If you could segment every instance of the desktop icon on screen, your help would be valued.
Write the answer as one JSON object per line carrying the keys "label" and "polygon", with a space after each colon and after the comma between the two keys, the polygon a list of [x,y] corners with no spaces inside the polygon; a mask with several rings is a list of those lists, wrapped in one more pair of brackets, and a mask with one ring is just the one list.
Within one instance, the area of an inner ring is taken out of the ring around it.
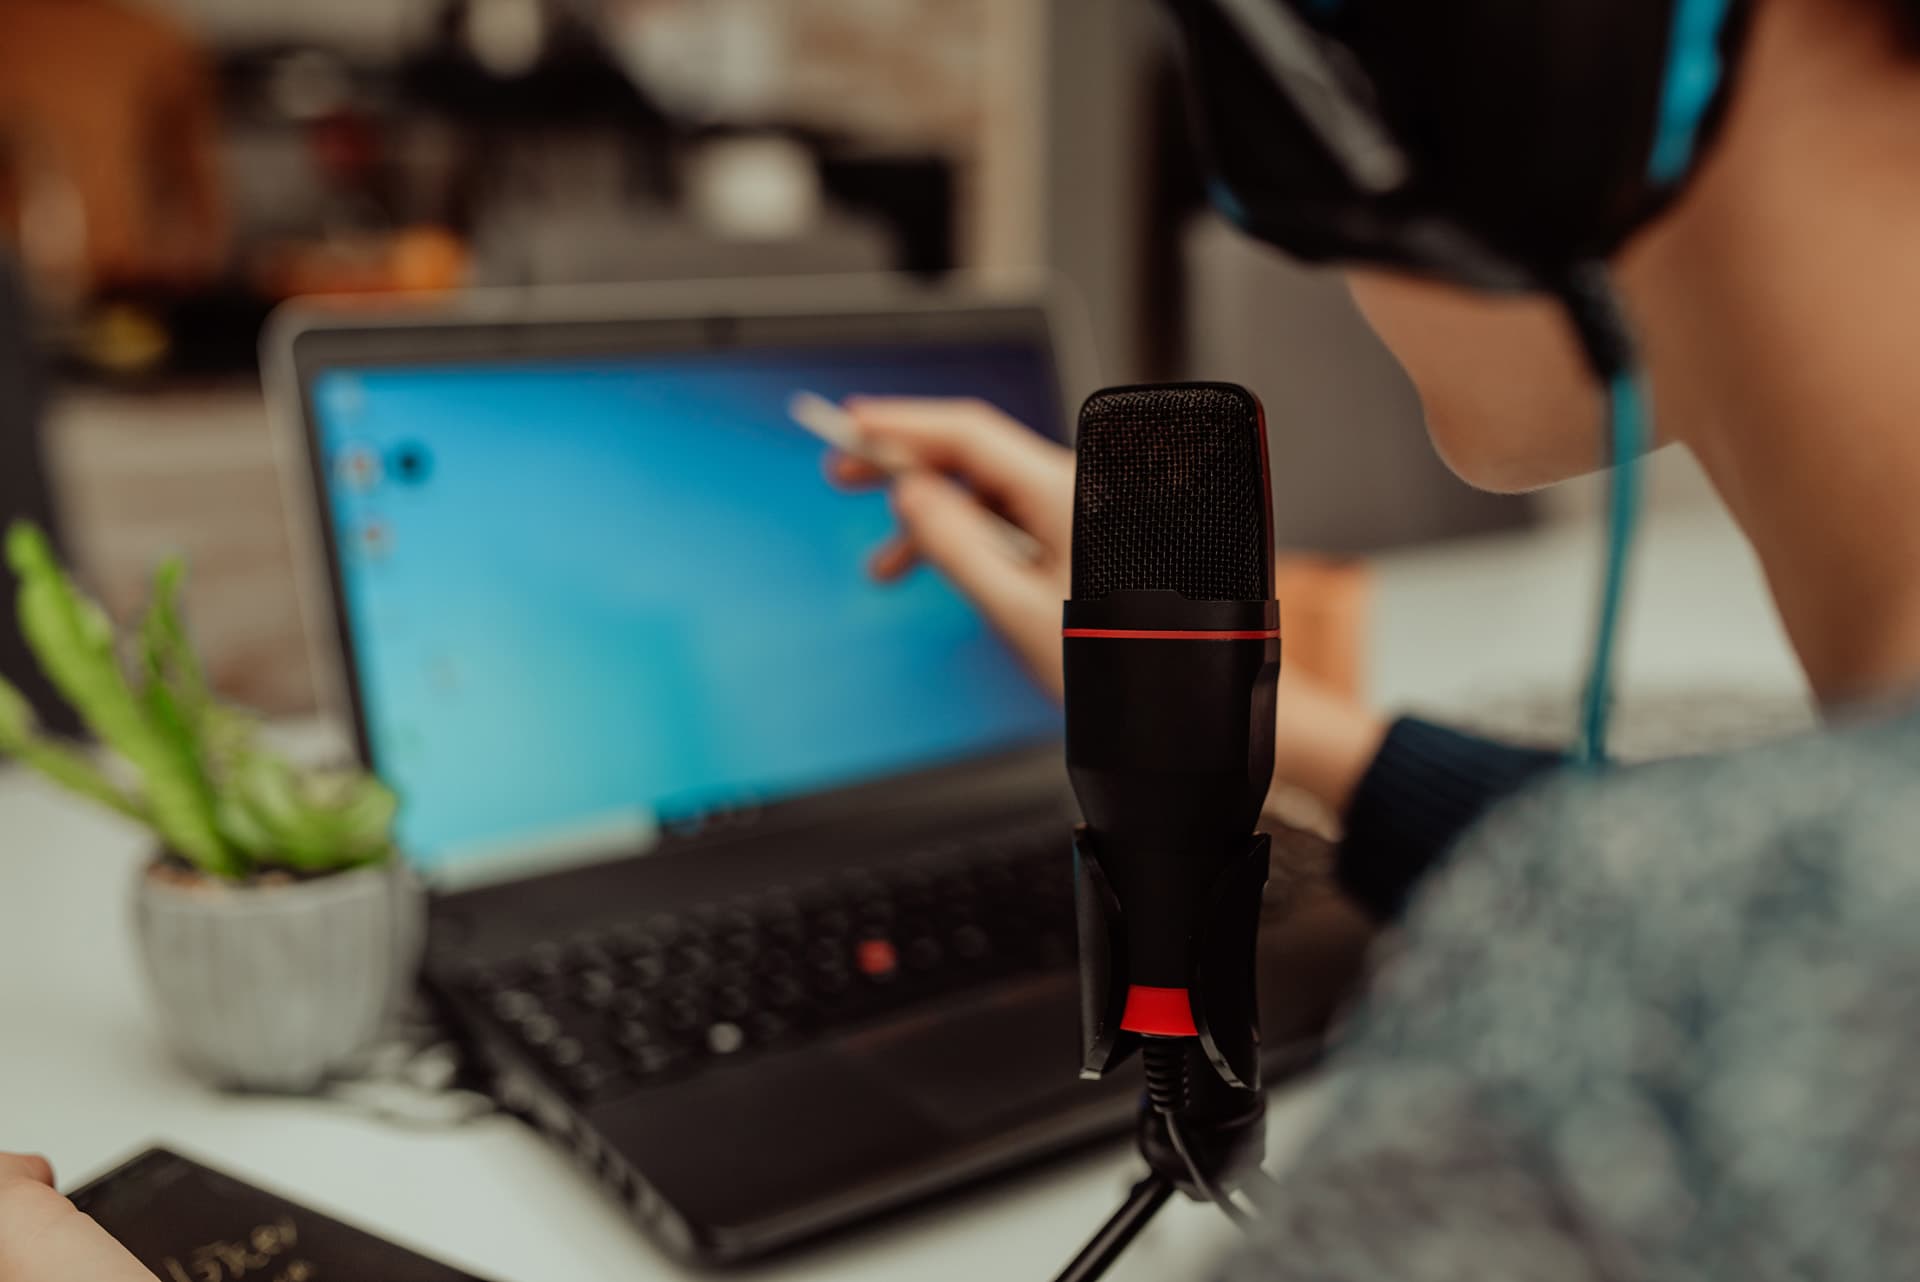
{"label": "desktop icon on screen", "polygon": [[422,484],[430,478],[433,468],[433,456],[424,444],[416,441],[409,441],[398,445],[388,453],[387,470],[395,480],[403,484],[414,485]]}
{"label": "desktop icon on screen", "polygon": [[382,479],[382,463],[378,452],[363,444],[351,444],[339,451],[335,459],[335,470],[338,482],[344,491],[355,494],[366,494],[378,486]]}
{"label": "desktop icon on screen", "polygon": [[385,560],[391,552],[392,542],[391,526],[383,519],[375,517],[364,520],[356,531],[355,544],[362,559],[372,563]]}

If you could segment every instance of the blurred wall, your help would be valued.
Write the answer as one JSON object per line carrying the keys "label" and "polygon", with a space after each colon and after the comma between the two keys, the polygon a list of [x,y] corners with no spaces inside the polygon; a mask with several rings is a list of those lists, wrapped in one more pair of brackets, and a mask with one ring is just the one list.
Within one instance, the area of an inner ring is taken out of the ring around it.
{"label": "blurred wall", "polygon": [[1156,31],[1150,5],[1141,0],[1050,0],[1044,37],[1047,102],[1042,198],[1043,252],[1047,266],[1068,281],[1086,308],[1105,383],[1135,382],[1152,374],[1145,355],[1152,344],[1149,329],[1170,319],[1145,313],[1156,136],[1151,96]]}

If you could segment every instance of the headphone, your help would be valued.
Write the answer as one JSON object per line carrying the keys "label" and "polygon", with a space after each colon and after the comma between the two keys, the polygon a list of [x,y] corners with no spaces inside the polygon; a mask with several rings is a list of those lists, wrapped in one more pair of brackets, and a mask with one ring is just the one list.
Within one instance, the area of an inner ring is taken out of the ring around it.
{"label": "headphone", "polygon": [[1723,117],[1753,0],[1167,0],[1183,37],[1195,116],[1212,176],[1210,198],[1230,222],[1300,258],[1393,267],[1482,289],[1567,291],[1569,272],[1604,259],[1676,197],[1699,166]]}
{"label": "headphone", "polygon": [[1698,170],[1725,114],[1754,0],[1166,0],[1180,29],[1212,203],[1240,228],[1307,261],[1374,265],[1493,291],[1542,290],[1560,297],[1607,400],[1610,480],[1607,546],[1575,759],[1590,766],[1606,762],[1615,646],[1640,498],[1638,459],[1651,439],[1650,406],[1627,320],[1607,277],[1606,261],[1630,236],[1671,204]]}

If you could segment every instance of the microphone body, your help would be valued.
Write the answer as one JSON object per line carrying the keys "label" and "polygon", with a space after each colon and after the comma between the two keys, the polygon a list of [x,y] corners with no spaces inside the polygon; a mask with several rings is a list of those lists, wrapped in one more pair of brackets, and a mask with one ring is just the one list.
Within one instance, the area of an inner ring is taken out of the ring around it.
{"label": "microphone body", "polygon": [[1196,1038],[1221,1083],[1244,1091],[1258,1086],[1258,1041],[1254,976],[1261,893],[1267,877],[1267,841],[1254,833],[1273,770],[1275,697],[1280,661],[1279,612],[1272,590],[1271,512],[1263,420],[1257,399],[1238,386],[1201,384],[1109,390],[1090,397],[1081,415],[1074,529],[1073,594],[1064,611],[1066,742],[1070,778],[1085,821],[1076,838],[1076,898],[1081,937],[1083,1076],[1101,1077],[1147,1038]]}

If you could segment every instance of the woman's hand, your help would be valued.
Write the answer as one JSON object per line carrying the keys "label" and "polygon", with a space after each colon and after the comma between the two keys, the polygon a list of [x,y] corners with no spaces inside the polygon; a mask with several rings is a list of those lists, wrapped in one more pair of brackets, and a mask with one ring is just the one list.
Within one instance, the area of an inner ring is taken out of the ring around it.
{"label": "woman's hand", "polygon": [[40,1157],[0,1153],[0,1282],[66,1282],[83,1278],[89,1282],[153,1282],[153,1275],[92,1220],[54,1189],[51,1166]]}
{"label": "woman's hand", "polygon": [[[976,605],[1009,642],[1038,681],[1057,700],[1062,691],[1061,606],[1067,596],[1074,465],[1073,452],[1034,433],[983,401],[857,397],[845,405],[872,451],[906,462],[907,470],[891,480],[891,501],[901,532],[875,552],[869,565],[876,579],[892,582],[922,560],[936,568]],[[885,472],[857,458],[835,453],[828,460],[829,479],[847,488],[868,488],[889,483]],[[1012,547],[1003,525],[1012,524],[1032,541],[1027,547]]]}
{"label": "woman's hand", "polygon": [[[1062,692],[1061,604],[1069,593],[1074,458],[1071,451],[1034,433],[983,401],[855,397],[846,404],[868,449],[906,465],[890,486],[901,533],[874,553],[870,569],[881,581],[897,580],[921,560],[933,566],[975,602],[1056,700]],[[1341,813],[1385,735],[1385,719],[1323,683],[1297,663],[1283,667],[1278,696],[1276,781],[1310,792],[1335,814]],[[887,485],[888,473],[846,454],[833,454],[827,462],[829,478],[848,489]],[[1010,549],[1003,523],[1011,523],[1032,540],[1026,551]],[[1287,597],[1287,567],[1283,564],[1280,596]]]}

